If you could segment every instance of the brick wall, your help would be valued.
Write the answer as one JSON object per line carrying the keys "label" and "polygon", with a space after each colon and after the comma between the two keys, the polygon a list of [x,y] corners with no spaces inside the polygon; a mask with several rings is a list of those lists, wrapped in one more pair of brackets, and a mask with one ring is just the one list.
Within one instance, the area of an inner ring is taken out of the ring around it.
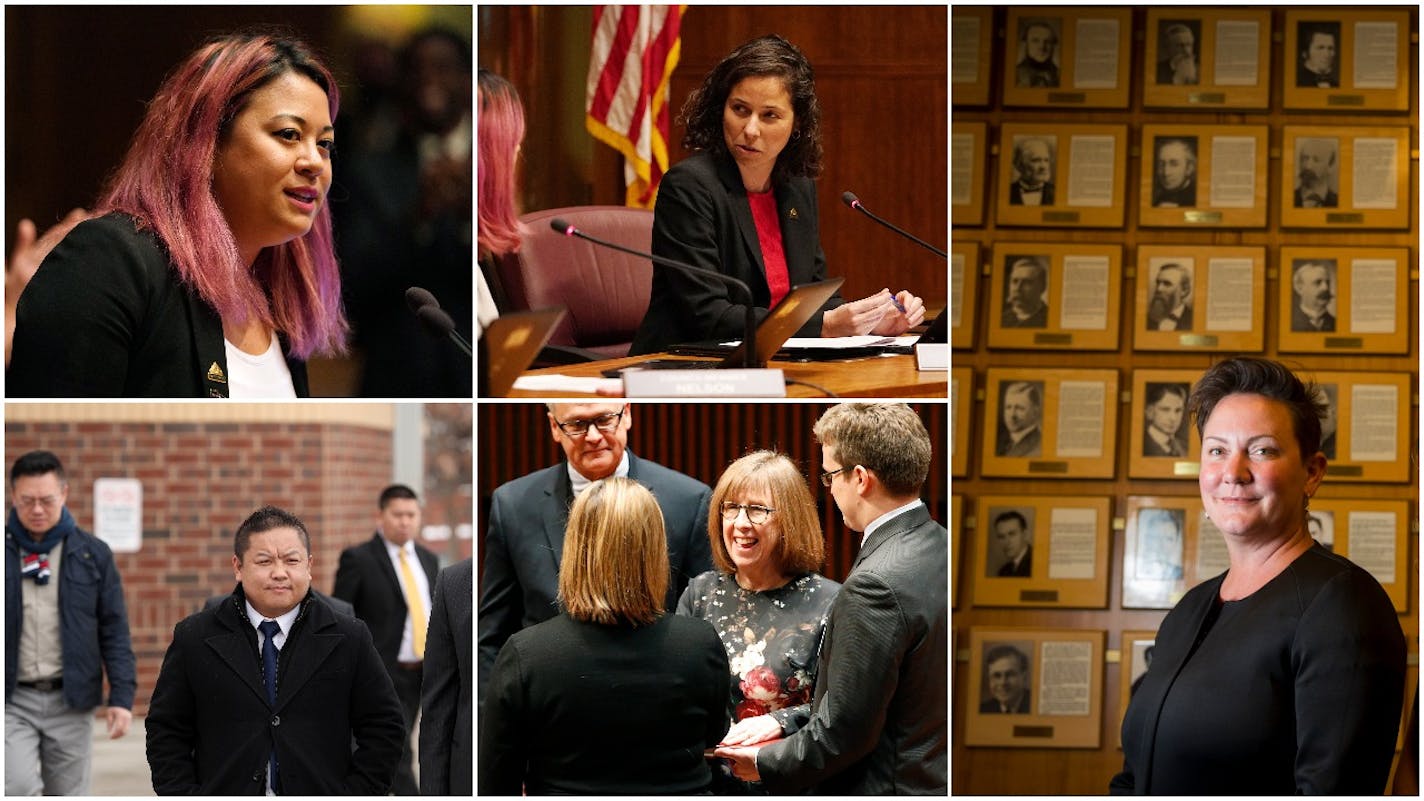
{"label": "brick wall", "polygon": [[135,715],[144,715],[174,625],[214,594],[230,592],[234,584],[231,562],[233,531],[255,507],[269,503],[291,510],[305,521],[313,538],[315,588],[330,592],[340,551],[373,535],[378,494],[389,481],[391,469],[391,431],[346,424],[291,423],[199,423],[9,422],[6,426],[6,466],[26,451],[43,448],[55,452],[64,464],[70,481],[69,507],[83,529],[92,529],[92,485],[98,477],[128,477],[143,481],[143,546],[139,553],[115,555],[123,582],[138,670]]}

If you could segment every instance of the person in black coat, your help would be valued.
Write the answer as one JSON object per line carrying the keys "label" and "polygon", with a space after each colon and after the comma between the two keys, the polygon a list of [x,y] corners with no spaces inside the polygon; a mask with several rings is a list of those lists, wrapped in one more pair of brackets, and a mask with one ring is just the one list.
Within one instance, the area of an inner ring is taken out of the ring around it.
{"label": "person in black coat", "polygon": [[[300,518],[271,506],[257,510],[237,528],[232,566],[238,583],[229,601],[186,618],[176,626],[157,679],[146,722],[146,750],[156,794],[261,795],[268,791],[292,795],[383,795],[388,792],[401,748],[402,717],[397,697],[363,622],[339,614],[310,595],[311,540]],[[275,645],[275,676],[267,676],[264,650]]]}
{"label": "person in black coat", "polygon": [[473,766],[472,717],[474,704],[472,678],[473,608],[473,559],[467,558],[441,571],[437,579],[427,641],[423,680],[419,750],[421,794],[468,796],[473,794]]}
{"label": "person in black coat", "polygon": [[494,666],[481,715],[478,792],[482,795],[597,794],[696,794],[708,790],[712,776],[702,752],[715,746],[727,731],[730,675],[727,657],[714,627],[705,620],[666,613],[664,603],[669,578],[662,513],[652,493],[634,480],[612,477],[593,483],[574,501],[564,542],[558,592],[566,611],[558,616],[514,634],[504,646]]}
{"label": "person in black coat", "polygon": [[[417,496],[408,486],[397,484],[386,487],[379,496],[378,531],[368,541],[341,551],[332,596],[350,602],[357,617],[370,628],[372,639],[400,699],[406,727],[401,756],[392,789],[395,795],[419,795],[418,783],[412,769],[411,731],[419,712],[425,641],[430,616],[432,591],[439,571],[437,555],[415,541],[420,528],[421,512]],[[402,565],[410,572],[406,577]]]}
{"label": "person in black coat", "polygon": [[[797,47],[778,36],[767,36],[744,43],[721,61],[688,98],[681,115],[688,127],[683,146],[698,153],[669,169],[659,184],[652,239],[653,254],[722,273],[748,284],[758,320],[794,286],[825,279],[826,265],[819,239],[815,178],[821,170],[820,115],[811,66]],[[629,349],[635,355],[661,351],[678,342],[741,339],[744,335],[745,299],[724,282],[655,265],[648,311]],[[924,319],[923,300],[902,289],[894,298],[886,288],[874,295],[848,304],[835,294],[797,336],[900,335]]]}
{"label": "person in black coat", "polygon": [[[298,397],[309,394],[303,361],[315,354],[334,355],[345,349],[346,329],[326,198],[331,181],[332,120],[337,112],[337,87],[330,73],[301,42],[258,33],[220,36],[192,53],[169,74],[151,103],[128,152],[96,206],[96,219],[79,224],[48,254],[19,299],[6,387],[9,397]],[[271,120],[279,116],[293,124],[274,129]]]}

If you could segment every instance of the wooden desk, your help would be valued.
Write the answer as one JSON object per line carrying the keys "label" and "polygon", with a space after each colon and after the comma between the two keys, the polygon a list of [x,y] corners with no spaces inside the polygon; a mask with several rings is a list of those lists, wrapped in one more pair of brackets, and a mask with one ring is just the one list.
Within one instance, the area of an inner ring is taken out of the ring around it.
{"label": "wooden desk", "polygon": [[[948,398],[948,371],[918,372],[914,355],[898,355],[831,362],[792,362],[772,361],[768,366],[781,369],[787,378],[787,397],[826,397],[825,393],[811,387],[790,382],[801,381],[820,386],[842,398],[881,397],[923,397]],[[582,377],[599,377],[605,369],[624,366],[653,358],[695,359],[664,354],[656,354],[527,371],[524,375],[542,375],[559,374]],[[509,397],[533,398],[577,396],[581,393],[557,393],[533,392],[514,389]]]}

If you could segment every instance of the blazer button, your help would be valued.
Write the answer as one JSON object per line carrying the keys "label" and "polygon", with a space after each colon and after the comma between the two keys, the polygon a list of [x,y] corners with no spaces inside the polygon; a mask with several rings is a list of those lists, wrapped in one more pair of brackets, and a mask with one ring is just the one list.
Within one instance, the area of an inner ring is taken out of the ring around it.
{"label": "blazer button", "polygon": [[254,782],[258,782],[262,780],[263,776],[262,771],[255,771],[252,775],[251,780]]}
{"label": "blazer button", "polygon": [[271,720],[271,725],[275,727],[280,725],[281,721],[279,716],[274,716]]}

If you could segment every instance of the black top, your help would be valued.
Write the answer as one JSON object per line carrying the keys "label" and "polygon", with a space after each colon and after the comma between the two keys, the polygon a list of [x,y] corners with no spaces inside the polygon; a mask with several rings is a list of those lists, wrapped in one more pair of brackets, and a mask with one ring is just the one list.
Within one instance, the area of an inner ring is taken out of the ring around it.
{"label": "black top", "polygon": [[[745,187],[732,157],[701,152],[674,165],[661,179],[655,208],[651,248],[654,254],[728,275],[747,284],[753,296],[757,323],[768,314],[771,297],[759,240]],[[661,351],[676,343],[742,339],[745,328],[745,297],[722,282],[655,265],[648,311],[634,338],[629,354],[638,355]],[[818,209],[815,183],[811,178],[793,178],[774,186],[783,247],[790,284],[794,286],[825,280],[825,258],[819,242]],[[823,313],[844,303],[838,292],[796,334],[802,337],[820,337]]]}
{"label": "black top", "polygon": [[729,682],[727,659],[714,630],[706,621],[668,614],[642,627],[580,622],[562,614],[511,635],[495,662],[482,707],[477,790],[484,795],[555,794],[693,794],[706,790],[712,778],[702,751],[716,746],[728,728],[726,710]]}
{"label": "black top", "polygon": [[1114,793],[1193,794],[1380,794],[1385,788],[1400,722],[1405,668],[1405,643],[1395,610],[1380,585],[1368,572],[1317,544],[1250,597],[1224,604],[1217,599],[1225,573],[1192,589],[1164,620],[1155,640],[1154,659],[1127,711],[1122,728],[1124,770],[1110,781]]}
{"label": "black top", "polygon": [[[11,362],[6,371],[7,397],[228,397],[229,383],[221,319],[216,311],[181,280],[166,251],[152,230],[139,230],[129,215],[114,213],[78,224],[48,255],[20,297]],[[286,341],[279,336],[298,398],[309,396],[305,363],[291,356]]]}

